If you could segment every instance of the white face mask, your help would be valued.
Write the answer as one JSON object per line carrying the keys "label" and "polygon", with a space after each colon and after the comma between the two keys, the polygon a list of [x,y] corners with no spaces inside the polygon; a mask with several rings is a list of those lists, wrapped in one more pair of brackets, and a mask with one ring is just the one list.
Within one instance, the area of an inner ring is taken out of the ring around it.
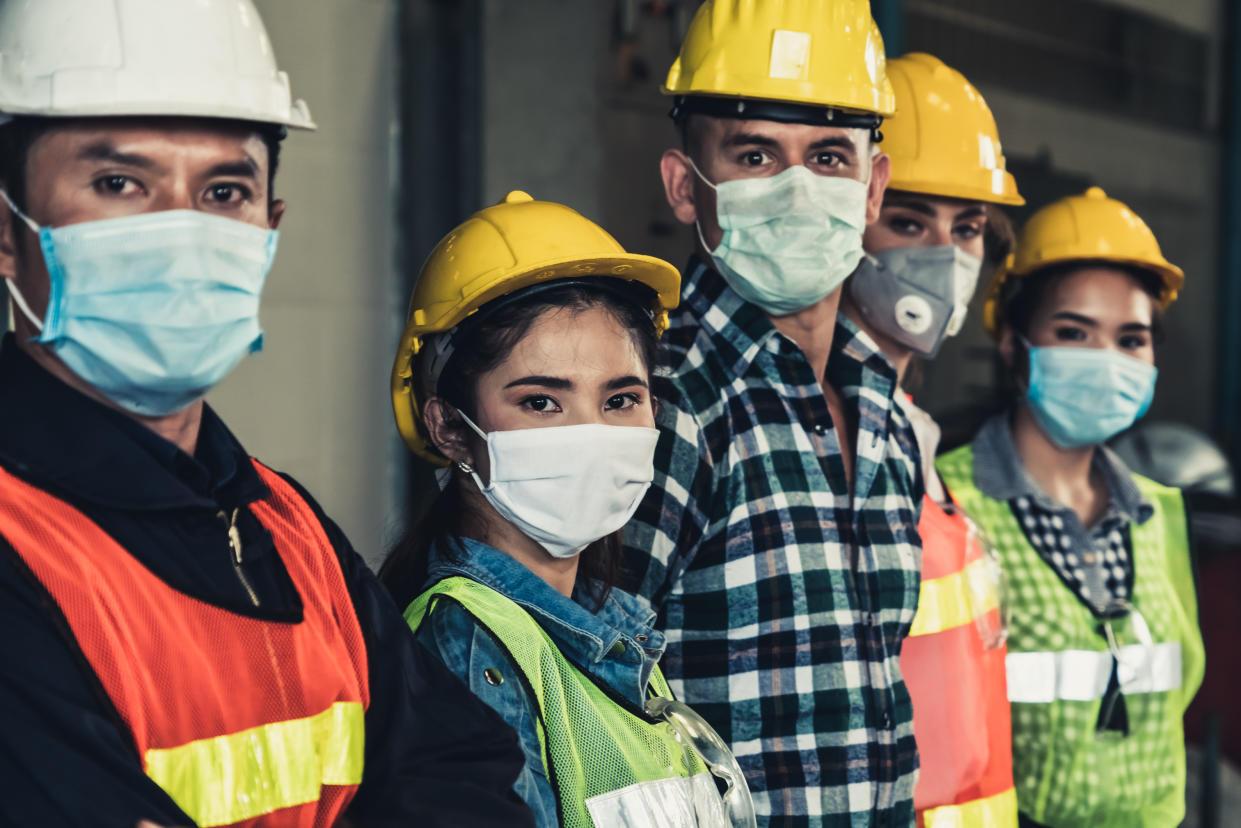
{"label": "white face mask", "polygon": [[[863,256],[862,235],[865,227],[868,185],[850,178],[819,176],[802,166],[793,166],[772,177],[739,179],[713,185],[690,161],[695,171],[716,193],[717,220],[723,234],[720,244],[710,253],[719,273],[740,296],[772,315],[787,315],[811,306],[835,291],[856,268]],[[698,225],[698,233],[704,247],[710,250]]]}
{"label": "white face mask", "polygon": [[637,509],[654,476],[654,452],[659,432],[653,428],[590,424],[484,432],[462,413],[463,420],[487,442],[490,465],[490,485],[485,486],[469,464],[457,464],[470,475],[488,502],[503,517],[558,558],[574,557],[591,543],[622,528]]}

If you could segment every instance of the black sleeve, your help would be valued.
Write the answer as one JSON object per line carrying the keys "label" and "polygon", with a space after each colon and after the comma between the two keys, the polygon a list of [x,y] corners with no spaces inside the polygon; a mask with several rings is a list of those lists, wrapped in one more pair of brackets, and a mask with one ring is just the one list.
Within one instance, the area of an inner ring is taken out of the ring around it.
{"label": "black sleeve", "polygon": [[165,792],[144,773],[130,735],[68,631],[67,622],[56,605],[5,540],[0,538],[0,703],[0,778],[4,782],[0,801],[0,826],[134,828],[139,820],[148,819],[165,826],[192,826],[192,822],[172,801]]}
{"label": "black sleeve", "polygon": [[366,717],[366,750],[363,782],[348,815],[357,826],[534,826],[533,814],[512,788],[525,762],[516,733],[423,646],[418,643],[387,592],[341,532],[297,482],[285,477],[314,509],[338,555],[366,641],[369,672],[370,702]]}

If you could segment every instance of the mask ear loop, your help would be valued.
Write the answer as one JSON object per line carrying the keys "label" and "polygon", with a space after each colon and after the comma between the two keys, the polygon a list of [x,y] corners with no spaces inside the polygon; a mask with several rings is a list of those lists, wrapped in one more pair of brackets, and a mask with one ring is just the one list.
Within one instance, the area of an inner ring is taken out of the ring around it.
{"label": "mask ear loop", "polygon": [[[42,321],[35,316],[18,288],[15,279],[6,277],[7,286],[14,303],[35,328],[38,332],[42,332],[44,326]],[[0,188],[0,195],[9,207],[37,236],[40,232],[40,227],[15,204],[6,190]]]}
{"label": "mask ear loop", "polygon": [[[713,190],[718,192],[718,186],[710,181],[697,166],[692,157],[685,155],[691,168],[701,181]],[[700,221],[696,217],[695,224],[695,229],[699,240],[704,250],[710,253],[714,253],[711,247],[706,241],[702,230]]]}
{"label": "mask ear loop", "polygon": [[[455,463],[457,468],[471,477],[480,491],[480,492],[486,492],[488,487],[484,486],[474,467],[467,461],[462,460]],[[462,411],[458,409],[457,412],[463,421],[477,434],[486,441],[488,436]]]}

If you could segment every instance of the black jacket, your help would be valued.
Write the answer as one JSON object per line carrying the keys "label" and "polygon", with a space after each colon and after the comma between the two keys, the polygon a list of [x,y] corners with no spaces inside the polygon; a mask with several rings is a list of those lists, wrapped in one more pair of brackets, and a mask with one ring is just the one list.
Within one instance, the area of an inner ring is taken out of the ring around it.
{"label": "black jacket", "polygon": [[[78,508],[158,577],[177,589],[223,608],[270,619],[300,617],[300,602],[267,530],[244,507],[268,493],[242,447],[208,406],[193,458],[133,420],[82,395],[50,375],[19,349],[10,333],[0,346],[0,467]],[[0,825],[133,827],[141,818],[172,826],[190,826],[188,817],[145,775],[129,733],[76,644],[58,608],[8,543],[0,540]],[[533,825],[533,817],[511,788],[524,761],[514,732],[413,639],[397,608],[347,540],[302,488],[289,480],[316,512],[338,555],[367,644],[371,704],[367,712],[364,778],[347,818],[354,826]],[[238,507],[243,551],[242,570],[260,600],[256,610],[232,562],[226,524],[218,515]]]}

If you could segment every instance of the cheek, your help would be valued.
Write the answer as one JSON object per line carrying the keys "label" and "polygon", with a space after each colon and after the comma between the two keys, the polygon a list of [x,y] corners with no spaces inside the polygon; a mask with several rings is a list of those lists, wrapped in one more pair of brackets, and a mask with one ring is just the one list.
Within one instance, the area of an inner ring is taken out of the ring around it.
{"label": "cheek", "polygon": [[901,246],[900,238],[894,233],[885,221],[880,220],[866,227],[863,236],[863,245],[866,252],[874,253]]}
{"label": "cheek", "polygon": [[979,233],[976,237],[968,240],[957,242],[956,245],[962,251],[980,259],[984,259],[985,250],[983,233]]}

